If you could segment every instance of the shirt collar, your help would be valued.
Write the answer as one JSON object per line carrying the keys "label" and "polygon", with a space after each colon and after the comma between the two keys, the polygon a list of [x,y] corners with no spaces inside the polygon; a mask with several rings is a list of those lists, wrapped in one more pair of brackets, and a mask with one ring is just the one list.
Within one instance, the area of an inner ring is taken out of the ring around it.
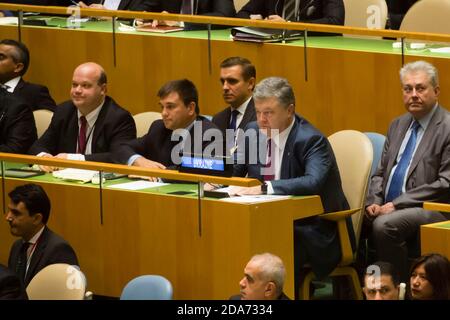
{"label": "shirt collar", "polygon": [[[98,107],[93,110],[87,115],[85,117],[89,127],[93,127],[94,126],[96,121],[103,106],[105,101],[103,101]],[[83,116],[81,112],[78,109],[77,112],[78,118],[79,120],[81,116]]]}
{"label": "shirt collar", "polygon": [[[419,123],[421,127],[424,131],[426,130],[432,117],[436,111],[438,107],[438,103],[436,103],[432,110],[429,113],[419,120],[417,120]],[[412,126],[413,121],[414,122],[413,120],[410,127]]]}
{"label": "shirt collar", "polygon": [[17,86],[21,79],[20,75],[19,77],[14,78],[4,83],[4,85],[8,87],[6,90],[11,93],[13,93],[16,87]]}
{"label": "shirt collar", "polygon": [[248,105],[248,104],[252,98],[252,97],[251,95],[248,99],[237,108],[235,109],[231,108],[231,111],[236,110],[241,114],[245,114],[246,109]]}
{"label": "shirt collar", "polygon": [[277,146],[280,150],[284,150],[285,145],[287,141],[287,139],[293,126],[295,122],[295,115],[290,125],[287,128],[277,135],[276,134],[273,138],[273,141]]}
{"label": "shirt collar", "polygon": [[41,235],[45,227],[45,224],[44,226],[27,242],[34,245],[37,242]]}

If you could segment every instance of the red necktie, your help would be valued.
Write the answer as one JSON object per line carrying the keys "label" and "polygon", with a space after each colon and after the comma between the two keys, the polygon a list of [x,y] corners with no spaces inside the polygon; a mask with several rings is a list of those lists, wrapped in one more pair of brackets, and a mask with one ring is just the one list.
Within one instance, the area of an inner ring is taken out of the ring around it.
{"label": "red necktie", "polygon": [[85,154],[87,141],[86,140],[86,134],[87,122],[85,117],[81,115],[80,119],[81,125],[80,123],[80,128],[78,138],[78,153],[83,154]]}
{"label": "red necktie", "polygon": [[263,170],[264,170],[263,179],[265,181],[270,181],[274,180],[275,176],[275,166],[273,162],[273,158],[275,158],[272,156],[274,149],[273,151],[274,145],[273,147],[272,139],[268,139],[267,142],[267,160]]}

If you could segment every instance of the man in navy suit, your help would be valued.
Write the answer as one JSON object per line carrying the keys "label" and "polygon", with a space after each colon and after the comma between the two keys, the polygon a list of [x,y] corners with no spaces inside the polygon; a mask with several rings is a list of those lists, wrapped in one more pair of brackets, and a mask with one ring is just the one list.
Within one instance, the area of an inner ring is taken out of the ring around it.
{"label": "man in navy suit", "polygon": [[0,41],[0,84],[3,85],[6,90],[16,96],[21,98],[29,105],[32,110],[43,109],[54,111],[56,106],[55,102],[50,95],[48,88],[42,85],[31,83],[23,80],[23,77],[27,71],[29,66],[30,58],[29,50],[23,43],[10,39],[4,39]]}
{"label": "man in navy suit", "polygon": [[78,261],[75,253],[71,246],[63,239],[49,229],[46,225],[49,218],[51,205],[48,197],[44,190],[41,186],[33,184],[26,184],[15,188],[8,194],[11,200],[8,206],[8,211],[5,217],[10,226],[10,230],[11,234],[21,238],[14,243],[11,249],[8,262],[9,269],[15,271],[19,278],[26,287],[34,276],[41,270],[50,264],[61,263],[66,263],[72,265],[78,265]]}
{"label": "man in navy suit", "polygon": [[[29,153],[34,155],[84,161],[113,162],[112,152],[123,142],[134,139],[136,135],[136,129],[134,120],[129,112],[118,105],[111,97],[107,96],[107,78],[104,69],[98,64],[90,62],[82,64],[75,69],[72,80],[71,95],[71,100],[63,103],[57,107],[50,124],[48,128],[40,138],[30,148]],[[44,166],[40,167],[46,171],[53,171],[54,168]]]}
{"label": "man in navy suit", "polygon": [[228,107],[213,116],[212,122],[222,131],[225,138],[227,129],[233,134],[228,137],[227,145],[225,146],[227,155],[234,153],[235,147],[235,137],[243,132],[248,123],[256,120],[256,114],[252,94],[255,86],[256,76],[256,70],[253,64],[248,59],[240,57],[231,57],[224,60],[220,65],[220,79],[222,86],[222,92],[224,101],[228,104]]}
{"label": "man in navy suit", "polygon": [[205,118],[199,115],[200,111],[198,104],[198,93],[194,84],[189,79],[181,79],[167,82],[160,89],[158,93],[162,119],[154,121],[151,125],[147,134],[142,137],[123,144],[116,155],[119,162],[134,166],[163,169],[179,164],[178,151],[198,154],[203,153],[204,149],[212,142],[203,138],[207,130],[215,139],[219,139],[218,145],[222,146],[222,135],[215,125]]}
{"label": "man in navy suit", "polygon": [[[260,186],[245,188],[236,188],[231,192],[239,195],[254,194],[299,195],[319,195],[325,212],[330,212],[348,209],[348,204],[343,192],[339,172],[333,151],[327,139],[305,119],[295,113],[295,97],[291,86],[286,79],[275,77],[263,79],[256,87],[253,96],[255,103],[257,122],[253,122],[248,125],[246,131],[245,152],[238,151],[238,162],[234,171],[234,176],[244,176],[248,173],[248,177],[257,178],[264,183]],[[296,273],[307,263],[311,265],[314,272],[318,278],[322,278],[331,272],[340,260],[341,254],[337,230],[335,223],[314,217],[295,222],[294,241]],[[297,273],[296,277],[297,283],[301,275]],[[244,152],[245,157],[241,157]]]}

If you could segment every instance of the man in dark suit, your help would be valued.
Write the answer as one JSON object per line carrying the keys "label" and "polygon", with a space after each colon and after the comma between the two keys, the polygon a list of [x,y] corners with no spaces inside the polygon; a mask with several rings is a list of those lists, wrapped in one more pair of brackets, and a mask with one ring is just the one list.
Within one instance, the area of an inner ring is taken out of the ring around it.
{"label": "man in dark suit", "polygon": [[[257,86],[253,95],[257,117],[257,122],[253,122],[248,125],[245,134],[245,151],[238,151],[238,162],[234,171],[234,176],[248,176],[263,181],[263,185],[249,188],[235,188],[230,192],[240,195],[253,194],[300,195],[319,195],[325,212],[330,212],[348,209],[348,204],[343,192],[339,172],[333,151],[327,139],[305,119],[295,114],[295,98],[292,88],[286,79],[275,77],[263,79]],[[296,281],[300,283],[300,267],[309,263],[318,278],[322,278],[331,272],[340,260],[341,254],[337,230],[335,223],[314,217],[301,220],[295,222],[294,238]],[[245,159],[239,156],[245,153]]]}
{"label": "man in dark suit", "polygon": [[10,201],[5,219],[9,223],[11,235],[22,237],[13,244],[9,255],[8,266],[10,270],[14,270],[26,287],[33,277],[41,270],[48,265],[58,263],[66,263],[72,265],[78,265],[78,261],[75,253],[71,246],[63,239],[52,231],[46,226],[50,213],[50,201],[47,195],[41,186],[33,184],[26,184],[15,188],[9,193]]}
{"label": "man in dark suit", "polygon": [[162,86],[158,93],[160,101],[162,119],[154,121],[150,127],[148,133],[142,137],[125,144],[117,151],[117,157],[121,163],[142,167],[164,169],[167,167],[180,164],[180,153],[189,153],[202,154],[204,150],[211,142],[204,140],[204,136],[207,130],[217,143],[217,149],[222,148],[222,135],[215,125],[205,118],[199,115],[198,96],[197,90],[194,84],[187,79],[171,81]]}
{"label": "man in dark suit", "polygon": [[[76,68],[73,75],[71,93],[71,101],[65,102],[57,107],[48,129],[44,133],[30,148],[29,153],[35,155],[65,159],[107,162],[113,162],[112,152],[123,142],[136,138],[136,130],[135,123],[130,113],[118,105],[113,99],[106,95],[107,91],[107,82],[106,73],[100,65],[91,62],[82,64]],[[51,171],[55,168],[41,167],[46,171]]]}
{"label": "man in dark suit", "polygon": [[[212,121],[222,132],[224,137],[226,137],[226,149],[227,155],[233,154],[235,150],[237,130],[242,134],[248,123],[256,120],[256,115],[252,95],[256,79],[256,70],[249,60],[239,57],[231,57],[224,60],[220,66],[220,80],[222,84],[223,96],[224,100],[229,106],[214,116]],[[227,128],[229,134],[227,135]]]}
{"label": "man in dark suit", "polygon": [[[233,0],[150,0],[151,4],[151,8],[148,11],[154,12],[190,14],[223,17],[234,17],[236,13]],[[180,23],[176,21],[158,21],[154,20],[153,25],[155,26],[159,24],[175,26],[180,26]],[[184,24],[186,30],[199,29],[203,29],[207,26],[200,24]],[[223,26],[213,25],[212,28],[228,28],[228,26]],[[186,4],[188,4],[186,9]]]}
{"label": "man in dark suit", "polygon": [[285,9],[285,1],[287,4],[287,0],[251,0],[237,13],[236,17],[241,18],[266,19],[276,21],[298,21],[308,23],[343,25],[345,18],[345,10],[343,0],[304,0],[300,1],[295,10],[291,13],[290,9]]}
{"label": "man in dark suit", "polygon": [[381,159],[376,172],[372,177],[366,202],[366,222],[372,222],[372,235],[378,260],[390,262],[399,271],[402,282],[408,281],[408,256],[415,257],[420,255],[419,229],[421,225],[445,220],[450,218],[449,214],[425,210],[421,207],[424,201],[450,202],[450,113],[437,103],[440,90],[437,69],[425,61],[417,61],[406,65],[401,69],[400,74],[403,91],[403,101],[408,112],[393,121],[390,126]]}
{"label": "man in dark suit", "polygon": [[13,272],[4,266],[0,264],[0,300],[27,300],[28,298],[25,289],[17,275]]}
{"label": "man in dark suit", "polygon": [[390,29],[394,29],[398,30],[404,17],[406,13],[412,5],[416,3],[418,1],[416,0],[401,0],[403,1],[395,0],[386,0],[386,1],[388,8],[388,13],[389,21],[388,26]]}
{"label": "man in dark suit", "polygon": [[26,153],[29,148],[37,138],[37,134],[34,117],[32,112],[28,105],[21,99],[9,93],[4,89],[0,87],[0,152],[17,153]]}
{"label": "man in dark suit", "polygon": [[56,106],[55,102],[50,95],[48,88],[44,86],[27,82],[22,79],[28,69],[30,60],[30,55],[28,49],[23,43],[8,39],[4,39],[0,41],[0,84],[4,86],[6,90],[16,96],[20,97],[30,106],[32,110],[43,109],[47,109],[53,112]]}
{"label": "man in dark suit", "polygon": [[284,294],[283,289],[286,272],[283,262],[279,257],[270,253],[259,254],[254,255],[247,264],[244,270],[244,276],[239,283],[240,289],[240,295],[231,296],[229,300],[291,300]]}

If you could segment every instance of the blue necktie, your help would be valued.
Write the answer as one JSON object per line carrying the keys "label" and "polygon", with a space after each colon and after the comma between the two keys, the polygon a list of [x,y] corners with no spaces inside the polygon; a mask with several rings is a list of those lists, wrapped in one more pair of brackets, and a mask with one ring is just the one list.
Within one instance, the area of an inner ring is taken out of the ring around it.
{"label": "blue necktie", "polygon": [[236,130],[237,118],[237,117],[239,113],[239,111],[235,109],[231,113],[231,121],[230,121],[228,129],[231,129]]}
{"label": "blue necktie", "polygon": [[411,127],[411,133],[409,139],[398,164],[393,175],[389,189],[386,198],[386,202],[390,202],[402,194],[402,189],[407,169],[411,160],[416,145],[418,129],[420,128],[420,124],[415,120]]}

